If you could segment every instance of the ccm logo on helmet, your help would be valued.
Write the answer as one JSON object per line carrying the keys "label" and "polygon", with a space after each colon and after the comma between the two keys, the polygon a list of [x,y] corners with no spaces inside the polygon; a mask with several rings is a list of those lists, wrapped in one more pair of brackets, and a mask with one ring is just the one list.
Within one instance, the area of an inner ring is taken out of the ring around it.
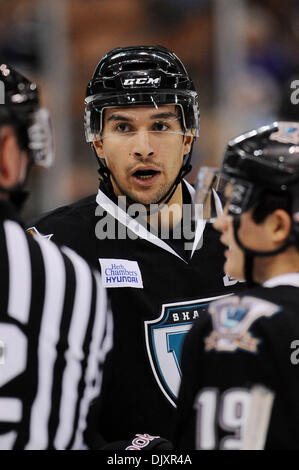
{"label": "ccm logo on helmet", "polygon": [[124,87],[125,86],[144,85],[154,86],[158,87],[161,81],[161,77],[154,78],[150,77],[139,77],[137,78],[132,78],[126,79],[122,81]]}

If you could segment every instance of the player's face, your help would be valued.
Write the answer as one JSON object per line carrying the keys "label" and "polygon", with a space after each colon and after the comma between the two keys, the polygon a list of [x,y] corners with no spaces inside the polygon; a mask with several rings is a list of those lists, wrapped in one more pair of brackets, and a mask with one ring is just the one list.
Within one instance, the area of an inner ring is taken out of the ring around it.
{"label": "player's face", "polygon": [[222,215],[218,216],[214,223],[214,227],[218,230],[222,232],[220,240],[227,248],[224,252],[225,260],[224,268],[224,272],[235,279],[242,280],[244,279],[244,256],[243,252],[235,241],[233,229],[233,220],[232,216],[228,215],[227,208],[224,208],[224,212]]}
{"label": "player's face", "polygon": [[25,151],[20,149],[14,129],[10,126],[3,126],[0,130],[0,142],[3,144],[0,148],[0,184],[7,189],[12,188],[19,184],[22,184],[25,178],[28,164],[28,157]]}
{"label": "player's face", "polygon": [[158,202],[165,196],[174,182],[182,165],[184,155],[189,153],[193,137],[189,136],[184,136],[177,109],[174,105],[166,105],[158,108],[153,107],[107,108],[104,114],[104,128],[101,141],[94,143],[98,156],[104,158],[111,173],[111,180],[116,196],[126,195],[131,200],[147,205]]}
{"label": "player's face", "polygon": [[[229,201],[225,205],[223,214],[216,218],[214,226],[217,230],[222,232],[220,240],[227,248],[224,253],[226,260],[224,266],[224,270],[229,276],[239,280],[245,280],[244,270],[245,262],[244,253],[237,243],[234,236],[233,217],[228,213],[229,205]],[[239,239],[243,245],[250,249],[260,251],[265,251],[269,250],[267,218],[264,222],[257,224],[255,223],[252,216],[253,210],[251,209],[242,214],[238,231]],[[262,270],[266,269],[266,265],[269,260],[261,257],[255,257],[253,269],[254,277],[262,278]]]}

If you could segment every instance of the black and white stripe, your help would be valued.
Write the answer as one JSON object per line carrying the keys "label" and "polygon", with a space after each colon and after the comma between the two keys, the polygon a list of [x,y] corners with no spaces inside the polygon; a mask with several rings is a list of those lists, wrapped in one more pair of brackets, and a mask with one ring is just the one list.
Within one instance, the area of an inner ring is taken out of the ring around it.
{"label": "black and white stripe", "polygon": [[[86,425],[86,418],[91,401],[99,394],[101,385],[101,366],[112,344],[112,325],[111,314],[107,313],[106,296],[98,273],[93,273],[83,259],[67,248],[60,250],[52,243],[38,236],[33,238],[26,235],[20,225],[12,220],[6,220],[0,233],[0,274],[8,278],[8,293],[1,292],[2,285],[0,281],[0,295],[7,296],[7,312],[0,312],[0,339],[6,325],[10,325],[11,335],[21,336],[21,343],[27,342],[27,358],[26,365],[22,365],[18,354],[22,352],[14,349],[13,337],[6,346],[7,354],[13,354],[20,367],[16,368],[16,376],[11,378],[9,384],[1,382],[1,369],[4,365],[0,365],[0,448],[51,449],[84,448],[83,435]],[[16,422],[17,405],[23,410],[20,422]],[[8,272],[2,272],[1,265],[2,256],[8,260],[3,266],[8,268]],[[10,403],[15,403],[15,409],[10,411],[9,407]],[[35,342],[36,348],[30,347]]]}
{"label": "black and white stripe", "polygon": [[15,222],[7,220],[4,224],[6,239],[7,252],[10,265],[9,274],[9,285],[10,285],[8,301],[8,309],[9,315],[24,324],[28,323],[31,298],[31,266],[29,249],[27,241],[22,228]]}

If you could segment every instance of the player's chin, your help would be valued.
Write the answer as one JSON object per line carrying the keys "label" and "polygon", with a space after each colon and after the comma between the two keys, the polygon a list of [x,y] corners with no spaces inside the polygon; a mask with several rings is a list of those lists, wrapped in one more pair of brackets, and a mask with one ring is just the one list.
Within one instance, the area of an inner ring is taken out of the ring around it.
{"label": "player's chin", "polygon": [[153,188],[149,188],[148,190],[138,191],[137,190],[134,194],[135,198],[134,196],[135,201],[146,206],[158,204],[158,203],[163,202],[164,196],[168,195],[163,193],[165,192],[158,191]]}
{"label": "player's chin", "polygon": [[151,194],[146,194],[138,192],[134,192],[129,195],[130,199],[136,204],[136,203],[142,205],[146,207],[150,206],[151,204],[155,204],[153,197]]}
{"label": "player's chin", "polygon": [[230,277],[235,279],[240,280],[243,278],[243,271],[242,267],[239,262],[235,262],[237,261],[230,259],[232,258],[228,258],[225,262],[223,268],[225,273]]}

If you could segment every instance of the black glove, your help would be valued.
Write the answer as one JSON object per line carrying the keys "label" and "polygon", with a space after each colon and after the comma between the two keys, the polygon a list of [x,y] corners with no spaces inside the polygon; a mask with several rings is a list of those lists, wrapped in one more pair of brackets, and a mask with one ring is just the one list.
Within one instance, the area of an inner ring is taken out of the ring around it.
{"label": "black glove", "polygon": [[145,450],[149,451],[158,450],[173,450],[173,446],[171,442],[166,439],[162,438],[159,436],[152,436],[148,434],[136,434],[133,439],[122,441],[116,441],[105,445],[99,450]]}

